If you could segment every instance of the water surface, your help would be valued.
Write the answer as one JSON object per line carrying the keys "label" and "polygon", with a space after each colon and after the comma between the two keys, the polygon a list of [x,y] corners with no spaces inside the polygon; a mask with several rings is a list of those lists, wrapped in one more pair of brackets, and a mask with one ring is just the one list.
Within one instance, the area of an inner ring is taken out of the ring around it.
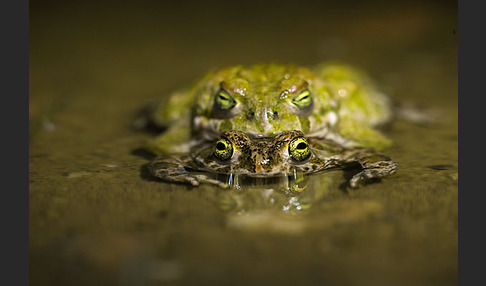
{"label": "water surface", "polygon": [[[388,4],[377,2],[348,5],[326,2],[282,3],[278,6],[250,1],[243,5],[171,4],[147,1],[136,4],[82,3],[73,4],[31,1],[30,15],[29,180],[29,270],[31,285],[270,285],[283,285],[453,285],[457,284],[458,199],[457,24],[457,3],[415,2]],[[344,188],[346,174],[341,171],[328,172],[310,177],[305,190],[299,196],[282,194],[267,186],[246,186],[238,192],[223,191],[211,186],[193,187],[163,183],[149,178],[143,166],[149,161],[139,149],[152,134],[131,129],[134,117],[148,100],[166,97],[171,90],[188,85],[210,69],[228,65],[273,62],[312,65],[329,60],[343,60],[367,70],[383,90],[398,102],[435,110],[441,119],[435,124],[424,126],[397,119],[386,131],[396,144],[385,152],[399,164],[398,174],[355,191]]]}

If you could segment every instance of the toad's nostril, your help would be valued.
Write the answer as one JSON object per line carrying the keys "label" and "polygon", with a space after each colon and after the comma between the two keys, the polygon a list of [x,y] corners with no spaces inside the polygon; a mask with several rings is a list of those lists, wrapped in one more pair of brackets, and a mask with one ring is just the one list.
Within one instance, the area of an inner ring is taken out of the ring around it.
{"label": "toad's nostril", "polygon": [[250,118],[254,118],[255,114],[255,113],[251,107],[248,112],[248,117]]}

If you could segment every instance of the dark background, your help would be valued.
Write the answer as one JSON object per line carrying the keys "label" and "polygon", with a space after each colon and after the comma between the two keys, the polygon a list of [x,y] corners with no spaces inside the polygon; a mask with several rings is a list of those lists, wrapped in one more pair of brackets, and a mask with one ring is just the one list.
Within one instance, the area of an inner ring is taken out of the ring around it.
{"label": "dark background", "polygon": [[[457,285],[458,197],[458,95],[458,32],[457,1],[266,1],[184,1],[30,1],[29,14],[29,273],[31,285],[161,285],[268,284],[395,285]],[[291,63],[311,66],[327,60],[341,60],[365,69],[394,100],[439,109],[443,123],[431,128],[398,121],[389,134],[396,144],[388,154],[398,162],[401,171],[392,178],[355,192],[331,191],[315,204],[306,218],[296,225],[310,227],[301,232],[281,233],[270,227],[283,222],[274,218],[267,230],[255,221],[252,230],[231,228],[232,217],[219,211],[212,202],[218,196],[212,188],[190,189],[142,179],[140,168],[147,160],[133,154],[151,135],[130,129],[134,116],[152,98],[163,98],[175,89],[188,85],[211,69],[229,65],[263,62]],[[440,165],[442,170],[429,168]]]}

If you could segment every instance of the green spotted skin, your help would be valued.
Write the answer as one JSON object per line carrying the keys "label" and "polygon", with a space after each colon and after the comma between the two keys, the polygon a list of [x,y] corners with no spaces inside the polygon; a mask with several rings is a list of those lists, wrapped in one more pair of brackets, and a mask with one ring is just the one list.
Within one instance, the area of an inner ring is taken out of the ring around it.
{"label": "green spotted skin", "polygon": [[296,130],[303,132],[306,137],[332,141],[345,147],[372,147],[378,149],[390,147],[391,141],[377,131],[376,127],[390,120],[392,114],[389,99],[377,90],[366,74],[355,68],[343,64],[331,63],[310,68],[291,65],[267,64],[258,64],[250,66],[233,66],[211,72],[188,89],[177,91],[155,109],[150,118],[157,126],[166,127],[166,131],[147,144],[147,149],[158,155],[166,153],[187,153],[193,146],[218,139],[223,132],[233,130],[244,132],[251,138],[271,137],[283,131]]}

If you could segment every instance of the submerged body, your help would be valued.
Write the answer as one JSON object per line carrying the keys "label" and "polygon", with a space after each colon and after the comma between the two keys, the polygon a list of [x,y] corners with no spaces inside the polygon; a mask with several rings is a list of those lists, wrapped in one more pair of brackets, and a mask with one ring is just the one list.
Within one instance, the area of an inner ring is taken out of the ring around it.
{"label": "submerged body", "polygon": [[226,187],[225,183],[213,178],[212,174],[245,175],[253,177],[290,176],[297,174],[308,174],[336,168],[344,168],[350,166],[357,165],[362,168],[361,172],[353,176],[349,184],[354,188],[369,180],[380,178],[393,174],[397,168],[396,163],[388,157],[372,149],[364,148],[354,148],[346,150],[339,146],[328,142],[324,145],[319,141],[314,142],[307,140],[302,132],[293,130],[279,133],[270,139],[262,138],[251,138],[245,133],[238,131],[224,131],[222,137],[214,143],[196,147],[192,149],[189,156],[174,155],[154,160],[148,167],[153,175],[166,181],[188,183],[195,185],[202,183],[211,183],[221,186]]}
{"label": "submerged body", "polygon": [[330,169],[357,165],[364,169],[350,180],[350,186],[356,187],[369,179],[383,177],[394,173],[397,167],[396,162],[376,151],[391,146],[391,141],[375,129],[390,120],[392,115],[389,99],[377,90],[365,74],[346,65],[322,65],[312,69],[289,65],[267,64],[247,67],[239,66],[226,68],[209,74],[189,89],[172,94],[168,101],[156,106],[151,114],[151,121],[160,127],[164,127],[165,131],[147,144],[147,149],[160,157],[148,166],[154,176],[170,182],[184,182],[196,185],[205,182],[225,186],[221,181],[212,178],[211,174],[238,174],[256,177],[289,176],[293,174],[307,174]]}
{"label": "submerged body", "polygon": [[316,138],[324,140],[332,140],[343,146],[350,147],[360,146],[382,149],[390,146],[391,142],[374,128],[389,121],[392,115],[389,99],[377,90],[367,76],[359,70],[345,65],[331,64],[318,66],[313,69],[290,65],[260,64],[248,67],[238,66],[226,68],[209,74],[198,82],[191,88],[176,92],[170,96],[168,102],[164,102],[154,108],[151,119],[155,125],[166,128],[165,132],[147,144],[147,149],[156,154],[173,153],[188,153],[191,147],[202,143],[217,140],[224,131],[237,130],[244,132],[252,138],[269,137],[286,130],[300,130],[309,138]]}

